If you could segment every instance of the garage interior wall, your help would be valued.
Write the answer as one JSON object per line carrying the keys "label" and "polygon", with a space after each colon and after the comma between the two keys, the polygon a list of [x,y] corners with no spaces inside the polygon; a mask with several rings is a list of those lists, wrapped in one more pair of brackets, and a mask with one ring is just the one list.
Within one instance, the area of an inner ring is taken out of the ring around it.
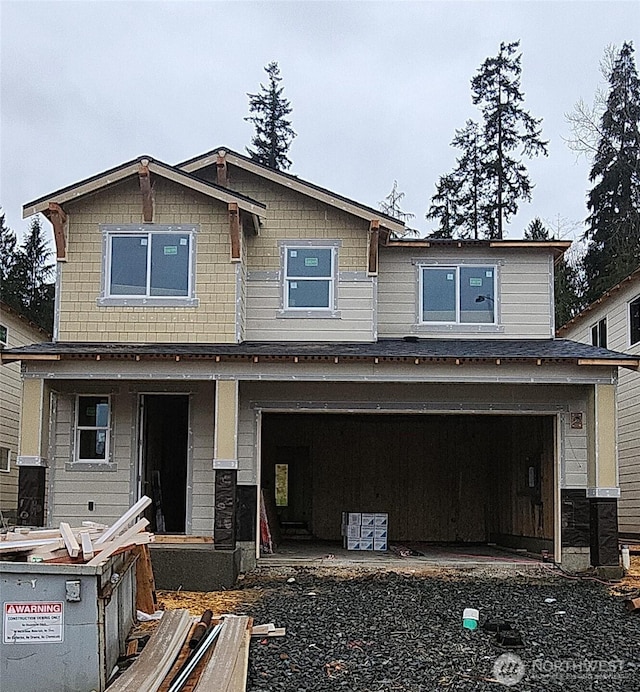
{"label": "garage interior wall", "polygon": [[475,542],[509,542],[509,537],[531,537],[549,545],[553,538],[554,436],[555,417],[526,415],[350,414],[303,414],[271,413],[262,417],[262,487],[274,503],[275,464],[286,463],[289,469],[289,506],[277,508],[283,520],[304,522],[315,538],[326,540],[340,540],[341,511],[389,512],[389,536],[392,541]]}

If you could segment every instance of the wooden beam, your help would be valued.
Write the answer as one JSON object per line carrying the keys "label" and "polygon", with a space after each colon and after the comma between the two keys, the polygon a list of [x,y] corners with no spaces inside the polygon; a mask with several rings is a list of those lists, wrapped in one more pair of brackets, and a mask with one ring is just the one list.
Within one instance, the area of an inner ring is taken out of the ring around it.
{"label": "wooden beam", "polygon": [[147,159],[143,159],[140,163],[138,174],[142,199],[143,222],[152,224],[154,211],[149,166],[149,162]]}
{"label": "wooden beam", "polygon": [[65,522],[60,522],[60,531],[62,535],[66,549],[70,557],[77,557],[80,551],[80,547],[73,533],[69,524]]}
{"label": "wooden beam", "polygon": [[637,368],[640,364],[639,360],[600,359],[596,358],[592,359],[578,359],[578,366],[605,366],[618,367]]}
{"label": "wooden beam", "polygon": [[152,500],[147,496],[144,496],[137,502],[124,514],[103,534],[96,540],[94,545],[99,545],[108,541],[117,535],[127,526],[130,521],[142,513],[143,510],[151,504]]}
{"label": "wooden beam", "polygon": [[368,274],[371,276],[378,276],[378,257],[379,253],[378,250],[380,239],[380,227],[379,220],[375,219],[370,220],[369,239],[368,268]]}
{"label": "wooden beam", "polygon": [[241,260],[240,251],[240,233],[241,225],[238,204],[234,202],[230,202],[228,205],[229,221],[229,229],[231,245],[231,262],[238,262]]}
{"label": "wooden beam", "polygon": [[219,150],[217,155],[216,162],[217,184],[223,187],[228,187],[228,170],[226,160],[226,152],[223,150]]}
{"label": "wooden beam", "polygon": [[67,223],[68,219],[67,215],[59,204],[50,202],[47,209],[43,212],[45,216],[50,222],[53,228],[56,248],[56,259],[59,261],[67,261]]}
{"label": "wooden beam", "polygon": [[92,544],[91,538],[88,532],[80,532],[83,556],[84,560],[91,560],[94,556],[94,552]]}

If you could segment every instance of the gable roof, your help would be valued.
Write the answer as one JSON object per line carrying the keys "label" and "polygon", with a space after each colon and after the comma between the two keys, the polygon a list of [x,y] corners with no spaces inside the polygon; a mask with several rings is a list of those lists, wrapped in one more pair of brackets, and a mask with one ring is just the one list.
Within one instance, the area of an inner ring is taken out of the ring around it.
{"label": "gable roof", "polygon": [[34,331],[37,331],[45,337],[49,337],[52,335],[47,330],[34,322],[21,312],[4,301],[0,300],[0,317],[3,313],[13,316],[25,325]]}
{"label": "gable roof", "polygon": [[591,312],[600,307],[604,304],[614,299],[617,293],[627,286],[628,284],[640,281],[640,266],[637,269],[618,283],[606,291],[598,298],[576,315],[556,330],[557,335],[568,330],[572,327],[580,323],[589,316]]}
{"label": "gable roof", "polygon": [[370,207],[304,180],[294,175],[272,169],[257,162],[248,157],[224,147],[220,147],[177,164],[176,167],[190,173],[215,164],[219,155],[223,153],[227,163],[267,179],[346,212],[369,221],[373,219],[379,220],[382,227],[390,231],[399,232],[405,231],[405,224],[401,221]]}
{"label": "gable roof", "polygon": [[241,194],[237,193],[213,183],[207,182],[182,170],[147,156],[141,156],[44,196],[28,203],[23,206],[23,219],[35,214],[46,211],[51,203],[63,204],[70,201],[74,201],[84,196],[98,191],[139,173],[141,166],[147,166],[150,172],[208,196],[227,203],[232,202],[237,203],[239,208],[250,213],[264,215],[266,205]]}

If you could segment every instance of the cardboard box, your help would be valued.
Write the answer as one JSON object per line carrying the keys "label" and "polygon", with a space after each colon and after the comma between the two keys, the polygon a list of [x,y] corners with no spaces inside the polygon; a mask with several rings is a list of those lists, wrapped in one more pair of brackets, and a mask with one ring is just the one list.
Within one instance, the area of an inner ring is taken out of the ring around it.
{"label": "cardboard box", "polygon": [[374,522],[376,527],[388,527],[388,513],[375,513],[374,518]]}
{"label": "cardboard box", "polygon": [[365,539],[374,539],[375,535],[375,527],[360,526],[360,538]]}
{"label": "cardboard box", "polygon": [[375,513],[361,513],[361,525],[364,526],[371,527],[375,526]]}
{"label": "cardboard box", "polygon": [[361,538],[361,526],[357,525],[347,525],[345,535],[349,538]]}
{"label": "cardboard box", "polygon": [[374,545],[373,550],[378,551],[386,551],[388,550],[388,546],[387,541],[386,539],[374,539]]}
{"label": "cardboard box", "polygon": [[361,550],[361,538],[346,538],[346,550]]}
{"label": "cardboard box", "polygon": [[347,524],[352,525],[360,525],[362,522],[362,514],[360,513],[354,513],[350,512],[348,513],[347,514]]}
{"label": "cardboard box", "polygon": [[385,541],[388,537],[388,532],[387,528],[383,527],[375,527],[374,530],[374,538],[377,539],[385,539]]}
{"label": "cardboard box", "polygon": [[372,539],[360,539],[360,550],[370,551],[374,550],[374,540]]}

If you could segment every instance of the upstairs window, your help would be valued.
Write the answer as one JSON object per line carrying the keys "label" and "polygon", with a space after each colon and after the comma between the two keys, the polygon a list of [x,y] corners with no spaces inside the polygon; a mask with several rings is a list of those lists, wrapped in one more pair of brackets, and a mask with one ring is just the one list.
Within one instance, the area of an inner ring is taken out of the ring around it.
{"label": "upstairs window", "polygon": [[195,227],[142,225],[144,226],[114,226],[104,227],[106,250],[105,282],[102,304],[113,304],[134,305],[145,304],[168,305],[194,304],[194,278],[193,274],[195,235]]}
{"label": "upstairs window", "polygon": [[108,462],[109,458],[110,401],[108,396],[85,396],[79,395],[77,399],[76,412],[76,429],[74,461],[82,463],[101,463]]}
{"label": "upstairs window", "polygon": [[605,317],[591,327],[591,342],[593,346],[599,346],[597,347],[607,348],[607,321]]}
{"label": "upstairs window", "polygon": [[496,324],[496,266],[466,266],[422,266],[420,272],[421,322],[433,324]]}
{"label": "upstairs window", "polygon": [[634,345],[640,341],[640,296],[629,303],[629,314],[630,336],[630,345]]}
{"label": "upstairs window", "polygon": [[286,246],[285,251],[285,270],[284,307],[288,310],[328,310],[333,308],[334,302],[335,247],[302,247]]}
{"label": "upstairs window", "polygon": [[0,324],[0,349],[8,345],[8,329],[6,325]]}

